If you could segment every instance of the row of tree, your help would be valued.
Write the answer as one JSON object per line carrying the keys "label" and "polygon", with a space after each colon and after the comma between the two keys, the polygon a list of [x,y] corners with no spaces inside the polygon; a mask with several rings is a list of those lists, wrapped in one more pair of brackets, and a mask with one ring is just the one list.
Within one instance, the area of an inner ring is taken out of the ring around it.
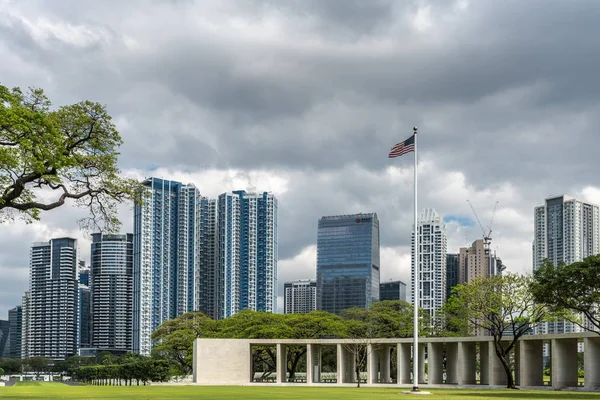
{"label": "row of tree", "polygon": [[140,356],[131,352],[118,357],[109,352],[100,352],[95,357],[72,356],[64,360],[55,361],[41,357],[35,357],[24,359],[0,359],[0,375],[6,374],[11,375],[20,374],[24,372],[31,372],[38,375],[49,374],[64,376],[70,376],[75,380],[100,385],[131,385],[133,381],[137,383],[158,382],[168,381],[176,372],[171,370],[172,363],[167,360]]}
{"label": "row of tree", "polygon": [[4,372],[4,374],[19,374],[23,372],[33,372],[39,374],[54,372],[60,373],[62,371],[58,365],[52,365],[51,360],[41,357],[32,357],[23,359],[8,358],[0,359],[0,367]]}
{"label": "row of tree", "polygon": [[166,360],[144,357],[136,357],[125,363],[120,364],[98,365],[81,366],[73,369],[71,375],[73,380],[101,386],[116,385],[127,385],[131,386],[134,380],[139,387],[140,381],[145,385],[149,382],[166,382],[171,378],[170,363]]}

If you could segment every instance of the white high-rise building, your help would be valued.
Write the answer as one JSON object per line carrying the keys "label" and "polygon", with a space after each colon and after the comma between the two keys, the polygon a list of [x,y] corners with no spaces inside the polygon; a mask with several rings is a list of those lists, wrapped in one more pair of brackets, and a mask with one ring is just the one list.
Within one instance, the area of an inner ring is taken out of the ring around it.
{"label": "white high-rise building", "polygon": [[[417,243],[419,247],[419,260],[418,264],[419,282],[419,306],[428,312],[430,316],[435,318],[437,310],[442,307],[446,299],[446,267],[447,241],[445,225],[442,219],[434,209],[423,209],[418,218],[417,235]],[[413,231],[411,246],[412,246],[411,287],[411,302],[414,302],[415,278],[415,265],[414,254],[415,236]]]}
{"label": "white high-rise building", "polygon": [[[546,258],[554,264],[563,262],[568,265],[574,262],[581,261],[586,257],[600,253],[599,207],[597,205],[575,199],[565,195],[546,198],[544,205],[535,206],[534,215],[533,270],[538,269]],[[560,320],[559,321],[542,324],[537,330],[538,333],[565,333],[579,331],[579,326]]]}
{"label": "white high-rise building", "polygon": [[115,354],[123,354],[132,350],[132,312],[133,280],[133,234],[110,234],[94,233],[92,237],[91,250],[91,308],[92,312],[91,323],[91,346],[99,351],[109,351]]}
{"label": "white high-rise building", "polygon": [[62,360],[77,354],[78,338],[78,300],[77,261],[77,240],[70,238],[58,238],[46,242],[34,243],[31,248],[30,277],[30,290],[28,299],[24,302],[26,325],[25,343],[22,344],[24,358],[35,357],[42,357],[57,360]]}
{"label": "white high-rise building", "polygon": [[30,313],[31,305],[30,307],[31,300],[31,296],[30,292],[25,292],[22,298],[22,315],[21,338],[21,345],[20,358],[25,358],[29,357],[29,336],[30,328],[29,324],[30,318]]}
{"label": "white high-rise building", "polygon": [[284,283],[284,314],[299,313],[307,313],[316,310],[316,299],[317,285],[316,280],[304,279]]}

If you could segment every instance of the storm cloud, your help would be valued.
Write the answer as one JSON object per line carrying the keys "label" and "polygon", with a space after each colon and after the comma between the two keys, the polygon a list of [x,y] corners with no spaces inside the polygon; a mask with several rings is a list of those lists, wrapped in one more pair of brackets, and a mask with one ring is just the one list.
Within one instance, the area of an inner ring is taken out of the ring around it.
{"label": "storm cloud", "polygon": [[[493,246],[511,271],[530,273],[534,206],[552,194],[564,193],[600,203],[597,156],[600,145],[600,80],[596,77],[600,66],[600,3],[592,1],[514,1],[492,2],[426,0],[404,1],[295,0],[285,1],[133,1],[5,1],[0,3],[0,83],[7,86],[42,87],[57,105],[88,99],[106,104],[123,138],[120,165],[125,174],[136,177],[157,176],[195,183],[207,197],[232,189],[271,190],[279,199],[279,280],[315,276],[316,220],[324,215],[377,211],[380,221],[382,245],[382,279],[409,279],[412,212],[412,157],[388,160],[389,147],[411,135],[413,125],[419,127],[420,207],[432,207],[448,218],[449,252],[482,237],[466,199],[473,203],[483,224],[488,225],[495,202],[500,201],[493,228]],[[83,212],[67,206],[43,215],[42,221],[29,225],[14,223],[0,226],[0,315],[18,303],[27,284],[30,243],[66,234],[80,237],[80,257],[89,260],[89,241],[76,225]],[[123,230],[131,230],[132,216],[128,205],[122,207]]]}

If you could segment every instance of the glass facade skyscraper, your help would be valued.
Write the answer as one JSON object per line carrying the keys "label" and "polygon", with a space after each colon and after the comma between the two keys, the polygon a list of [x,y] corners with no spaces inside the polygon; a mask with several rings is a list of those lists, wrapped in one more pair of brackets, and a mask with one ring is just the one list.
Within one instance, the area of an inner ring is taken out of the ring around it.
{"label": "glass facade skyscraper", "polygon": [[380,301],[391,300],[397,300],[406,301],[406,284],[401,281],[389,281],[391,282],[380,283]]}
{"label": "glass facade skyscraper", "polygon": [[9,351],[7,357],[14,358],[21,358],[21,351],[22,329],[22,306],[17,306],[14,308],[9,310],[8,314],[9,318]]}
{"label": "glass facade skyscraper", "polygon": [[450,253],[446,255],[446,299],[449,299],[451,296],[451,292],[454,287],[459,284],[459,254],[450,254]]}
{"label": "glass facade skyscraper", "polygon": [[380,243],[378,218],[375,213],[359,214],[322,217],[318,223],[317,246],[317,309],[337,313],[352,307],[368,307],[374,302],[379,300],[380,268]]}

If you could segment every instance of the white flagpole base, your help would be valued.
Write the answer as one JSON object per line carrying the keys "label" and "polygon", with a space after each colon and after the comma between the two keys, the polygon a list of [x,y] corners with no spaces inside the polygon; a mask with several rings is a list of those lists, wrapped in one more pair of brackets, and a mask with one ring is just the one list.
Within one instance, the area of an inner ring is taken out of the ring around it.
{"label": "white flagpole base", "polygon": [[414,388],[410,391],[404,392],[402,392],[402,394],[413,395],[429,395],[432,393],[430,392],[425,391],[421,391],[417,388]]}

